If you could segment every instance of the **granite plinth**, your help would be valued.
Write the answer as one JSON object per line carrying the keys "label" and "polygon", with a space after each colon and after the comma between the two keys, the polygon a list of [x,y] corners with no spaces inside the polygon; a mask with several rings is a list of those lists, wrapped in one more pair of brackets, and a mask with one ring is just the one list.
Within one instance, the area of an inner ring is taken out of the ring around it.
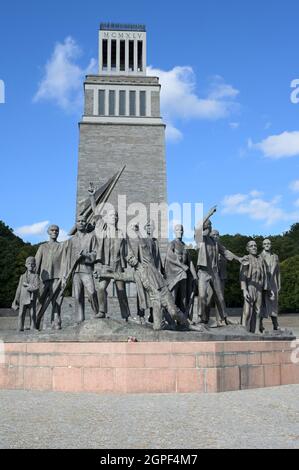
{"label": "granite plinth", "polygon": [[299,363],[295,363],[296,356],[291,341],[251,341],[165,342],[139,342],[135,343],[115,342],[34,342],[4,343],[4,353],[1,357],[0,370],[0,389],[38,390],[45,391],[110,393],[199,393],[220,392],[258,388],[299,383]]}

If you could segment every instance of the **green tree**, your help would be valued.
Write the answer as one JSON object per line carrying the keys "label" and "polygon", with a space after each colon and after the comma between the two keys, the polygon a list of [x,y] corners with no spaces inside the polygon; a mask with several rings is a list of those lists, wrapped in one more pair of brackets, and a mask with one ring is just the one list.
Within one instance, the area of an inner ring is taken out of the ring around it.
{"label": "green tree", "polygon": [[34,256],[39,245],[34,246],[28,243],[24,243],[22,239],[16,236],[13,232],[13,230],[0,221],[0,251],[1,255],[0,260],[0,308],[10,307],[14,297],[20,275],[25,271],[25,266],[24,268],[25,261],[28,256]]}
{"label": "green tree", "polygon": [[297,255],[287,259],[281,263],[281,271],[282,287],[279,300],[280,306],[280,310],[283,312],[299,312],[299,255]]}

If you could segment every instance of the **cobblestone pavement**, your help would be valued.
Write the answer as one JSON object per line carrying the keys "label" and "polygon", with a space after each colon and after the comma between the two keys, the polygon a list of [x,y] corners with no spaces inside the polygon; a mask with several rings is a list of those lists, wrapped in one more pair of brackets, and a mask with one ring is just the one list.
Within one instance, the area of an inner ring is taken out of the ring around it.
{"label": "cobblestone pavement", "polygon": [[283,387],[205,395],[117,395],[71,394],[48,392],[0,391],[0,448],[67,448],[128,449],[145,448],[149,449],[218,448],[299,448],[299,384]]}

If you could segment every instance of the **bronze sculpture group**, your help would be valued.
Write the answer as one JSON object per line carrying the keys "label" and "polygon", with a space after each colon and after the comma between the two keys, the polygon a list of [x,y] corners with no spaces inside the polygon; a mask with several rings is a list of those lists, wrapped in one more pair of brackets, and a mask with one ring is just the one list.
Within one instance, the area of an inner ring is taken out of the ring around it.
{"label": "bronze sculpture group", "polygon": [[[19,310],[18,331],[24,331],[25,315],[29,312],[31,329],[42,330],[45,313],[50,306],[52,329],[61,330],[61,307],[67,282],[72,278],[72,290],[75,301],[75,323],[80,325],[85,319],[85,296],[89,301],[95,318],[105,318],[108,310],[107,288],[112,279],[115,285],[122,318],[127,322],[131,316],[126,290],[126,282],[135,282],[137,292],[137,317],[140,324],[151,322],[154,330],[169,329],[204,331],[206,327],[210,328],[235,324],[228,316],[224,296],[224,286],[226,278],[226,262],[235,260],[240,263],[240,280],[244,298],[244,305],[241,323],[249,333],[264,332],[263,319],[271,317],[274,330],[279,330],[278,319],[278,297],[280,289],[279,261],[277,255],[271,253],[271,240],[264,239],[262,253],[258,255],[256,242],[252,240],[247,244],[247,255],[241,258],[225,248],[220,241],[218,231],[212,229],[211,217],[217,208],[210,211],[194,232],[198,251],[196,267],[192,263],[189,252],[183,240],[184,228],[179,224],[175,226],[175,239],[169,242],[164,264],[162,260],[158,240],[153,237],[154,221],[148,221],[142,231],[138,225],[134,226],[135,238],[130,238],[118,229],[118,213],[110,208],[103,216],[96,199],[96,192],[91,184],[89,195],[92,217],[79,213],[71,239],[58,243],[59,227],[53,224],[48,228],[49,242],[40,245],[35,257],[26,259],[26,272],[21,277],[12,307]],[[210,311],[214,304],[216,308],[216,322],[211,318]],[[194,300],[197,295],[198,299],[196,313],[194,307]]]}

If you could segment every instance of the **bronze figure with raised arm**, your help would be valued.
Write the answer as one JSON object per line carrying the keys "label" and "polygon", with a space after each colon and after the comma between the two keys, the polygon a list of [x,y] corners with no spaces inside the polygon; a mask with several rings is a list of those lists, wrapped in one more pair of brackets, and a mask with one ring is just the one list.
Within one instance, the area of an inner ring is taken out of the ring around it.
{"label": "bronze figure with raised arm", "polygon": [[210,309],[212,300],[214,299],[221,321],[227,325],[234,324],[228,317],[221,284],[221,280],[219,274],[219,254],[223,256],[227,261],[237,260],[240,264],[243,260],[225,248],[222,244],[211,236],[212,228],[212,224],[210,218],[216,211],[218,207],[214,206],[204,218],[195,231],[195,238],[198,248],[197,272],[198,280],[198,316],[200,322],[206,324],[210,327],[218,327],[217,323],[210,320]]}

